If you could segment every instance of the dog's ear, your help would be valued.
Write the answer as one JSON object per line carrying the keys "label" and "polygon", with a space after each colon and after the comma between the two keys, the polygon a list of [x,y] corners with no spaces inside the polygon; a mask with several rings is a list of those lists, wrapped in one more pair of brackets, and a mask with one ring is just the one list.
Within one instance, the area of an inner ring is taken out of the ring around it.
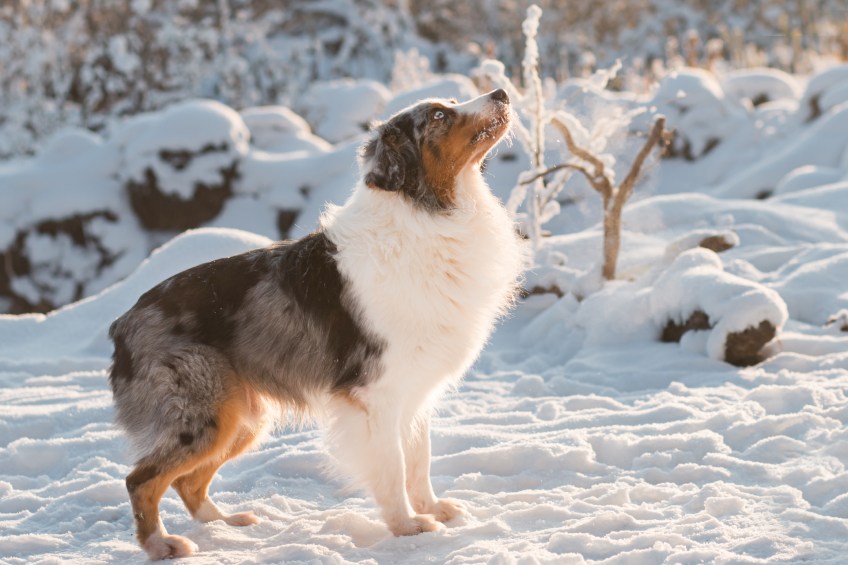
{"label": "dog's ear", "polygon": [[403,191],[409,193],[415,192],[421,177],[419,152],[417,147],[411,138],[399,128],[391,124],[387,124],[378,129],[378,135],[366,144],[362,153],[363,163],[366,169],[364,181],[367,187],[389,191]]}

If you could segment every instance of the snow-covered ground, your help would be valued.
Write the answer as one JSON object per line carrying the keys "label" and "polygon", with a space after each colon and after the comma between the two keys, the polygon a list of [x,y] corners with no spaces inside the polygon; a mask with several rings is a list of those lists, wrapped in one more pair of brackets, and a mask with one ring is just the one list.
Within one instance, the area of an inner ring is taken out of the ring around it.
{"label": "snow-covered ground", "polygon": [[[280,430],[254,451],[224,466],[212,484],[213,497],[227,510],[253,509],[263,521],[247,528],[191,522],[176,494],[166,494],[161,510],[170,532],[190,536],[201,548],[193,563],[687,563],[844,562],[848,550],[848,166],[848,66],[804,78],[757,70],[719,78],[690,70],[670,76],[645,100],[576,81],[559,89],[551,104],[563,104],[590,133],[604,116],[634,115],[633,127],[660,111],[678,131],[672,149],[679,157],[655,163],[626,210],[618,280],[601,285],[597,277],[601,243],[596,197],[576,176],[569,180],[525,286],[557,291],[531,295],[502,323],[467,379],[441,402],[433,427],[433,475],[436,492],[465,502],[468,513],[439,532],[404,538],[390,537],[372,502],[324,471],[320,431],[311,427]],[[285,108],[259,108],[239,114],[209,102],[188,103],[128,121],[103,138],[70,132],[51,140],[33,159],[0,165],[0,249],[15,245],[45,266],[12,288],[36,299],[56,278],[50,260],[64,265],[63,280],[86,281],[85,298],[47,315],[0,316],[0,561],[5,563],[142,562],[123,481],[132,464],[124,435],[112,425],[111,395],[106,378],[111,347],[105,332],[111,322],[157,281],[192,265],[266,244],[278,234],[277,211],[296,210],[295,237],[311,230],[325,200],[341,201],[352,185],[361,124],[426,94],[468,97],[476,87],[463,77],[443,77],[415,92],[390,92],[377,83],[331,83],[316,87],[310,126]],[[156,172],[161,192],[191,197],[195,182],[231,184],[221,211],[137,262],[175,232],[146,229],[123,191],[148,168]],[[725,362],[729,337],[765,321],[778,330],[760,363],[742,369]],[[486,171],[494,191],[505,199],[529,160],[516,143],[498,148]],[[69,226],[64,248],[119,254],[109,265],[56,250],[60,237],[43,222],[75,215],[101,245],[75,245]],[[698,311],[708,320],[670,344],[659,341],[670,322],[681,326]],[[185,147],[168,147],[168,122],[184,120]],[[628,144],[599,144],[612,166]],[[550,132],[547,163],[564,159],[561,146]],[[240,174],[229,181],[215,175],[234,161]],[[341,98],[351,104],[348,113],[326,114]],[[69,296],[60,280],[49,296]]]}
{"label": "snow-covered ground", "polygon": [[[168,493],[161,507],[170,531],[188,535],[201,546],[195,563],[283,562],[292,563],[580,563],[585,562],[668,563],[800,561],[841,563],[848,548],[848,432],[843,424],[848,416],[848,337],[793,321],[783,335],[783,351],[758,367],[739,369],[679,346],[642,339],[589,339],[592,326],[570,295],[558,300],[550,295],[526,300],[500,329],[465,383],[442,402],[433,428],[434,484],[439,493],[465,501],[469,514],[438,533],[395,539],[388,534],[372,503],[321,471],[323,458],[319,431],[309,428],[278,432],[260,448],[223,467],[213,484],[214,497],[227,509],[252,509],[263,519],[259,525],[238,529],[219,523],[192,523],[175,493]],[[125,437],[112,424],[111,395],[105,378],[110,347],[106,334],[108,323],[154,282],[193,263],[265,244],[266,239],[226,229],[185,234],[153,255],[133,276],[95,297],[49,315],[0,319],[0,445],[0,554],[6,563],[61,562],[141,562],[146,558],[133,539],[132,517],[123,482],[130,465]],[[610,311],[604,321],[614,333],[628,322]]]}

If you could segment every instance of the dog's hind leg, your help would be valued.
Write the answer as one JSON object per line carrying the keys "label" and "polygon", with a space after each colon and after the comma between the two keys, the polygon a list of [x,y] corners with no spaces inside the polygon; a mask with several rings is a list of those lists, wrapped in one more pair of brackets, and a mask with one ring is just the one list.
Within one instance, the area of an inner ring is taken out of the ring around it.
{"label": "dog's hind leg", "polygon": [[168,534],[160,520],[158,505],[167,488],[179,477],[192,474],[195,470],[207,467],[212,463],[224,461],[229,450],[234,445],[241,430],[246,401],[243,394],[233,394],[219,405],[214,423],[206,426],[205,436],[189,441],[185,437],[171,444],[172,448],[151,453],[143,457],[129,476],[126,482],[132,506],[138,540],[152,560],[188,556],[198,549],[195,544],[186,538]]}
{"label": "dog's hind leg", "polygon": [[389,530],[396,536],[411,535],[438,530],[440,526],[430,514],[415,514],[407,495],[405,465],[400,426],[400,417],[397,404],[385,400],[369,401],[346,394],[338,394],[331,401],[332,419],[330,429],[330,447],[341,463],[370,491],[381,511]]}
{"label": "dog's hind leg", "polygon": [[154,463],[141,461],[125,480],[129,494],[135,522],[137,539],[151,560],[189,556],[197,550],[197,546],[190,540],[181,536],[169,535],[165,529],[159,516],[159,502],[173,479],[181,470],[189,465],[185,463],[177,468],[172,468],[164,471]]}
{"label": "dog's hind leg", "polygon": [[430,467],[431,449],[429,428],[430,416],[427,412],[419,414],[407,427],[403,437],[403,446],[406,463],[406,485],[411,504],[416,512],[422,514],[432,514],[438,522],[447,522],[463,512],[461,503],[451,499],[437,499],[432,487],[430,476]]}
{"label": "dog's hind leg", "polygon": [[250,447],[256,440],[258,432],[255,428],[244,426],[234,440],[221,459],[213,460],[178,478],[173,482],[173,486],[180,496],[188,510],[195,519],[202,522],[221,520],[232,526],[245,526],[257,523],[259,519],[251,512],[246,512],[229,515],[224,514],[209,497],[208,489],[217,471],[226,461],[235,457]]}

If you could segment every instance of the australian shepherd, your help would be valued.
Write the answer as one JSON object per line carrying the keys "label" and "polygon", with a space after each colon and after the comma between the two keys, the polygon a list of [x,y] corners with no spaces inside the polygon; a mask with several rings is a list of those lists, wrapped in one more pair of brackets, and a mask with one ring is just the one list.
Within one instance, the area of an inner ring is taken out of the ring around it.
{"label": "australian shepherd", "polygon": [[484,183],[480,162],[509,129],[510,109],[508,95],[500,89],[459,105],[454,100],[427,100],[402,111],[377,127],[360,152],[362,178],[343,207],[328,206],[317,231],[303,238],[202,264],[173,276],[145,293],[109,330],[115,347],[110,377],[118,424],[126,431],[139,457],[126,480],[139,542],[151,559],[186,556],[197,550],[193,541],[166,532],[157,507],[168,486],[173,486],[194,519],[243,526],[258,522],[253,513],[224,514],[208,497],[208,487],[220,465],[252,446],[271,422],[277,408],[319,418],[326,426],[328,448],[343,470],[372,495],[390,531],[397,536],[433,531],[462,512],[459,502],[437,498],[430,483],[430,412],[435,400],[446,387],[456,384],[478,355],[498,318],[511,305],[523,264],[523,248],[506,211]]}

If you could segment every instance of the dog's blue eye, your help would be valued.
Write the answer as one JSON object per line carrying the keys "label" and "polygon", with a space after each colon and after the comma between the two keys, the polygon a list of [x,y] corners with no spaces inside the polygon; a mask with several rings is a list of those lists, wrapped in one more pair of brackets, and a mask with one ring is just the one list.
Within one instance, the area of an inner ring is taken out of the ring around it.
{"label": "dog's blue eye", "polygon": [[435,111],[432,116],[432,118],[436,120],[440,120],[444,118],[445,117],[445,113],[443,111],[439,110],[440,111]]}

